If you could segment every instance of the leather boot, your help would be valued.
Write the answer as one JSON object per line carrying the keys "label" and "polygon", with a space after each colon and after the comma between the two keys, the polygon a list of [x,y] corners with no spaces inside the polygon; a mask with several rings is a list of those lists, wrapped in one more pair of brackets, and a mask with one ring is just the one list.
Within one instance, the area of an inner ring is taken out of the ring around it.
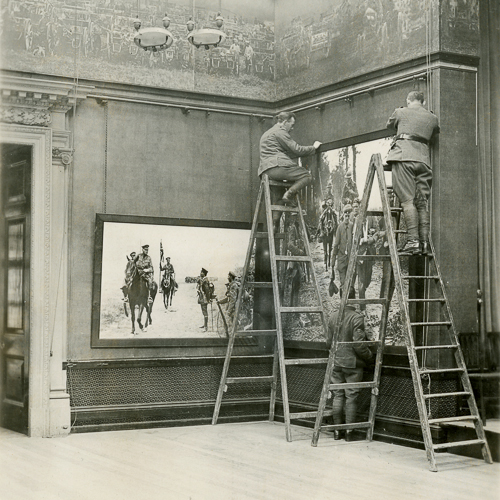
{"label": "leather boot", "polygon": [[418,224],[418,213],[417,209],[414,204],[413,200],[409,200],[411,201],[403,202],[401,205],[403,209],[404,216],[407,229],[407,242],[405,246],[401,251],[403,253],[417,254],[420,252]]}
{"label": "leather boot", "polygon": [[417,205],[419,224],[419,238],[422,245],[422,255],[428,255],[430,252],[429,242],[430,222],[430,214],[427,208],[427,202],[422,202]]}
{"label": "leather boot", "polygon": [[312,182],[312,177],[305,177],[295,182],[285,193],[281,201],[287,205],[295,207],[296,204],[293,198],[297,192],[308,185]]}
{"label": "leather boot", "polygon": [[343,436],[343,431],[341,430],[334,430],[334,440],[341,440]]}
{"label": "leather boot", "polygon": [[204,320],[204,327],[205,333],[208,329],[208,317],[205,317]]}

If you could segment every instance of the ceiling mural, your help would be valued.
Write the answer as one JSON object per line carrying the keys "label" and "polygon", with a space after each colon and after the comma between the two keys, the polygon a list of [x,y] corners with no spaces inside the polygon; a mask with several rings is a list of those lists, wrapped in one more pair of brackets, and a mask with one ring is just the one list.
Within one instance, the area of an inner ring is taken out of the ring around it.
{"label": "ceiling mural", "polygon": [[[272,101],[327,86],[359,75],[442,50],[459,54],[478,55],[478,20],[479,0],[311,0],[307,1],[273,0],[1,0],[1,66],[6,69],[199,92]],[[138,15],[144,27],[161,27],[166,12],[169,16],[174,42],[168,49],[156,52],[144,51],[134,43],[134,20]],[[192,16],[196,29],[214,27],[219,10],[224,18],[222,29],[227,37],[218,47],[197,49],[188,42],[187,23]]]}
{"label": "ceiling mural", "polygon": [[334,83],[380,68],[425,55],[427,50],[438,50],[438,0],[311,0],[306,3],[294,2],[292,8],[287,0],[276,0],[276,65],[278,97],[286,97],[294,94],[299,89],[308,90]]}
{"label": "ceiling mural", "polygon": [[[195,48],[187,40],[187,22],[192,17],[196,28],[213,27],[218,13],[217,7],[225,7],[221,1],[191,0],[166,1],[156,0],[2,0],[2,67],[8,69],[182,90],[190,90],[234,96],[273,100],[275,95],[274,76],[274,6],[272,0],[257,0],[249,5],[242,0],[231,0],[229,9],[219,9],[224,19],[222,29],[228,37],[217,48]],[[162,27],[162,20],[167,12],[170,19],[169,31],[174,35],[174,43],[166,50],[156,52],[144,51],[134,43],[134,19],[138,16],[142,22],[142,27]]]}

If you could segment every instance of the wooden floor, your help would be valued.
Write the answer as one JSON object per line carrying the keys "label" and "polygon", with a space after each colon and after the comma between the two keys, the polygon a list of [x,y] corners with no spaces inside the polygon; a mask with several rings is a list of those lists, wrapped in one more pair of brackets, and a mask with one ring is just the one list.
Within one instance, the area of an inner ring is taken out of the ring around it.
{"label": "wooden floor", "polygon": [[321,436],[317,449],[310,445],[311,430],[294,426],[292,443],[286,442],[283,424],[260,422],[252,423],[79,434],[54,439],[32,438],[0,429],[0,499],[5,500],[67,500],[190,499],[194,500],[321,499],[366,499],[487,500],[500,498],[500,464],[489,465],[480,460],[465,458],[449,454],[438,454],[439,473],[430,473],[424,451],[378,442],[363,441],[348,443]]}

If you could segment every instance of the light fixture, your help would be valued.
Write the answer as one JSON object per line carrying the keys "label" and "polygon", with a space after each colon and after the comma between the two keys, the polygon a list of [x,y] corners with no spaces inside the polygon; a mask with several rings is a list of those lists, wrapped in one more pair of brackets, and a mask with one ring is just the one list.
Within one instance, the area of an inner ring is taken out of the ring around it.
{"label": "light fixture", "polygon": [[157,52],[169,48],[172,44],[174,40],[172,33],[167,29],[170,24],[170,19],[166,13],[162,21],[163,28],[157,27],[151,27],[141,28],[142,23],[141,22],[138,15],[133,24],[134,27],[137,32],[134,37],[134,43],[146,51]]}
{"label": "light fixture", "polygon": [[216,28],[201,28],[197,30],[194,30],[195,24],[191,17],[187,23],[187,28],[189,33],[187,38],[189,42],[197,48],[204,46],[206,50],[210,49],[211,47],[215,47],[224,42],[226,38],[226,34],[218,28],[221,28],[223,24],[223,18],[220,13],[218,13],[215,22]]}

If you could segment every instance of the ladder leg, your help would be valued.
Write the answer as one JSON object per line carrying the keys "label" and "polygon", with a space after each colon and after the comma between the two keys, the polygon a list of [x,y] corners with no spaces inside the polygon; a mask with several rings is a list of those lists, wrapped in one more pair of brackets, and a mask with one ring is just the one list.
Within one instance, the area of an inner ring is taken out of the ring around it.
{"label": "ladder leg", "polygon": [[269,413],[269,421],[274,421],[275,413],[276,402],[277,390],[278,376],[279,360],[279,356],[278,352],[276,339],[275,338],[274,347],[274,352],[272,372],[273,380],[271,390],[270,404]]}

